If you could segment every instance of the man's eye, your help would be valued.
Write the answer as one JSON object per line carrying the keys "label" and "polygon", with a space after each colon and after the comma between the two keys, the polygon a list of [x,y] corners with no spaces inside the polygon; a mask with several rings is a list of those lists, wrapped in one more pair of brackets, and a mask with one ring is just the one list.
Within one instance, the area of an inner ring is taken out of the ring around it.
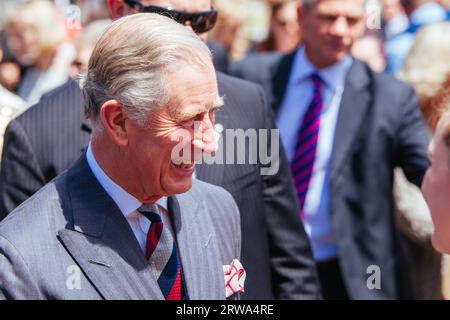
{"label": "man's eye", "polygon": [[354,25],[358,23],[359,21],[359,19],[357,18],[348,18],[347,21],[349,25]]}
{"label": "man's eye", "polygon": [[211,121],[215,121],[215,117],[218,110],[219,109],[214,109],[210,111],[209,114],[209,118]]}
{"label": "man's eye", "polygon": [[190,119],[188,120],[183,121],[179,124],[182,126],[186,128],[191,128],[195,125],[194,124],[195,119]]}
{"label": "man's eye", "polygon": [[336,20],[337,17],[330,15],[321,15],[320,18],[321,20],[331,22],[335,20]]}

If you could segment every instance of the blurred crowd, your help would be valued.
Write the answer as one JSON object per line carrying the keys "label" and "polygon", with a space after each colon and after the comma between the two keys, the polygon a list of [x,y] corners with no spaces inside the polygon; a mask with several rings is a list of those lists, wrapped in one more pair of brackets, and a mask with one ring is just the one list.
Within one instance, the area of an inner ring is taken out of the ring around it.
{"label": "blurred crowd", "polygon": [[[10,120],[16,117],[35,104],[47,93],[86,71],[89,59],[97,40],[111,22],[106,0],[40,0],[20,1],[0,0],[0,61],[0,149],[3,142],[3,134]],[[450,85],[450,0],[374,0],[366,1],[367,19],[364,35],[355,42],[352,48],[352,55],[370,66],[374,71],[389,73],[412,86],[419,99],[420,109],[427,123],[430,137],[434,132],[438,118],[437,100]],[[282,54],[291,53],[301,46],[303,37],[297,15],[299,0],[214,0],[213,5],[219,12],[218,21],[209,35],[208,45],[212,51],[216,68],[226,73],[230,72],[237,61],[261,54]],[[407,248],[412,268],[415,299],[435,299],[450,298],[450,260],[435,250],[430,242],[434,228],[429,211],[419,188],[408,181],[401,169],[396,169],[394,177],[394,194],[397,224]]]}
{"label": "blurred crowd", "polygon": [[9,120],[39,101],[42,95],[61,85],[86,70],[90,54],[98,38],[110,23],[108,11],[103,1],[87,0],[72,2],[66,1],[13,1],[3,0],[1,4],[1,18],[2,24],[0,28],[2,45],[0,49],[0,101],[1,109],[0,128],[2,137]]}
{"label": "blurred crowd", "polygon": [[[110,21],[106,0],[11,1],[2,0],[0,7],[1,62],[0,66],[1,104],[5,109],[2,116],[9,118],[17,115],[38,101],[43,94],[72,78],[84,70],[96,40]],[[355,43],[352,50],[355,57],[367,63],[376,71],[386,71],[392,73],[414,86],[422,101],[433,95],[444,81],[450,66],[444,62],[450,48],[446,39],[450,27],[447,22],[449,1],[372,0],[366,2],[369,18],[364,36]],[[267,52],[290,53],[301,43],[301,32],[297,20],[297,0],[214,0],[213,5],[220,13],[215,27],[209,34],[209,44],[215,54],[216,69],[226,72],[230,61],[239,60],[249,54]],[[3,130],[7,124],[2,117],[1,123]],[[422,30],[428,23],[434,26]],[[416,2],[424,4],[417,8]]]}

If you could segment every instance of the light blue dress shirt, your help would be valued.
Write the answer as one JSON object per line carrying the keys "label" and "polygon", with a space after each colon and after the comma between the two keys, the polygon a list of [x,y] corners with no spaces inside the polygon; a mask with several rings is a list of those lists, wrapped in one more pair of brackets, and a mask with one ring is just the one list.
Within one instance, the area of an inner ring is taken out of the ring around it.
{"label": "light blue dress shirt", "polygon": [[[91,144],[89,143],[86,154],[87,161],[90,168],[97,180],[116,204],[126,219],[130,226],[145,256],[146,250],[147,233],[152,223],[149,220],[136,210],[143,204],[140,201],[117,184],[105,173],[96,160],[91,148]],[[168,215],[168,197],[162,197],[156,202],[159,215]]]}
{"label": "light blue dress shirt", "polygon": [[337,257],[338,253],[337,245],[334,237],[331,218],[330,197],[331,160],[334,137],[343,90],[347,73],[353,61],[349,55],[333,66],[318,70],[311,64],[306,56],[303,46],[297,52],[293,63],[293,67],[277,121],[281,138],[290,162],[292,161],[295,150],[295,145],[301,124],[313,95],[313,86],[309,76],[317,72],[324,82],[322,86],[322,96],[324,104],[321,116],[321,122],[316,156],[312,175],[305,202],[304,210],[306,219],[305,224],[305,229],[311,241],[315,261],[324,261]]}

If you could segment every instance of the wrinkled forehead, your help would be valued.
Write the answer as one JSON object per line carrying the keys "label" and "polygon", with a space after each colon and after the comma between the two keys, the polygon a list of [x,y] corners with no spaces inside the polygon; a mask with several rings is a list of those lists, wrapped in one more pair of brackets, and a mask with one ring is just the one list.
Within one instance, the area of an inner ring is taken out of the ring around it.
{"label": "wrinkled forehead", "polygon": [[165,7],[171,7],[178,10],[190,12],[206,11],[210,9],[211,5],[211,0],[141,0],[141,3],[147,6],[151,5]]}

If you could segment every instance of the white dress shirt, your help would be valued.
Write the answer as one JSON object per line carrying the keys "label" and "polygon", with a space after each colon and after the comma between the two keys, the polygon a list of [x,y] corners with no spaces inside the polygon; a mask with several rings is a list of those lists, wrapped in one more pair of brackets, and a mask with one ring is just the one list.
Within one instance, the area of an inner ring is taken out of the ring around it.
{"label": "white dress shirt", "polygon": [[338,253],[337,245],[334,237],[331,219],[330,194],[331,159],[335,132],[341,100],[347,73],[352,63],[352,59],[349,55],[336,64],[329,67],[318,70],[309,62],[303,46],[297,52],[294,59],[293,67],[277,121],[282,141],[290,163],[293,158],[297,138],[302,121],[313,96],[313,85],[309,78],[312,74],[317,72],[323,81],[322,88],[322,98],[324,103],[321,118],[317,149],[313,172],[308,189],[304,207],[305,215],[305,229],[310,238],[315,260],[320,261],[328,260],[337,257]]}
{"label": "white dress shirt", "polygon": [[[110,178],[106,174],[98,164],[91,149],[91,144],[89,144],[86,154],[88,164],[97,180],[107,193],[111,197],[125,217],[138,241],[144,256],[146,252],[146,246],[147,234],[152,222],[136,210],[143,204],[141,202],[117,184]],[[168,217],[167,201],[167,197],[162,197],[156,202],[159,213],[163,219]]]}

